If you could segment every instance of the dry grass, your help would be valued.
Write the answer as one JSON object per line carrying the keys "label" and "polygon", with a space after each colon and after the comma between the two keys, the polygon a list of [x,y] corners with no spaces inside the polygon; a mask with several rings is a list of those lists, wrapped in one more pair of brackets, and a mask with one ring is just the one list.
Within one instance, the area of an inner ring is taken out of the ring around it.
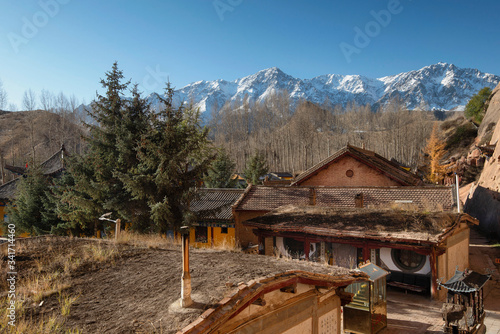
{"label": "dry grass", "polygon": [[153,248],[157,249],[172,248],[173,246],[180,245],[181,243],[180,239],[171,238],[157,234],[141,234],[128,231],[121,231],[118,238],[117,243],[131,245],[137,247]]}
{"label": "dry grass", "polygon": [[73,296],[65,294],[60,294],[59,297],[59,302],[61,310],[61,315],[64,316],[68,316],[70,313],[70,309],[72,305],[79,297],[80,296]]}
{"label": "dry grass", "polygon": [[235,242],[234,241],[230,241],[226,239],[224,239],[224,241],[213,247],[213,248],[217,250],[221,250],[233,252],[241,252],[242,250],[241,246],[239,244],[235,244]]}
{"label": "dry grass", "polygon": [[[79,298],[63,292],[71,287],[68,283],[71,275],[85,265],[90,264],[94,265],[107,262],[113,262],[116,257],[120,256],[120,252],[114,243],[107,243],[96,240],[89,242],[67,238],[62,242],[56,238],[52,239],[48,238],[43,240],[46,245],[45,252],[37,258],[33,259],[31,268],[23,271],[23,277],[18,278],[16,285],[15,308],[15,326],[10,326],[8,315],[10,311],[7,307],[10,300],[6,298],[0,299],[0,333],[42,334],[49,333],[79,333],[79,330],[70,330],[64,329],[65,318],[70,314],[71,306]],[[29,312],[34,305],[38,305],[55,294],[59,294],[58,298],[60,314],[53,312],[39,320],[32,320]],[[35,240],[31,241],[27,240],[18,244],[16,251],[16,256],[22,256],[24,252],[29,250],[31,245],[40,241]],[[65,248],[66,244],[72,245]]]}
{"label": "dry grass", "polygon": [[2,317],[2,321],[0,321],[0,333],[17,334],[77,334],[81,332],[78,330],[68,330],[64,329],[64,318],[54,314],[41,320],[35,321],[24,316],[26,310],[25,305],[27,303],[16,299],[15,308],[15,314],[16,318],[14,327],[8,324],[8,320],[4,321],[4,319],[8,319],[9,311],[7,307],[9,303],[8,298],[0,299],[1,308],[0,309],[0,316]]}

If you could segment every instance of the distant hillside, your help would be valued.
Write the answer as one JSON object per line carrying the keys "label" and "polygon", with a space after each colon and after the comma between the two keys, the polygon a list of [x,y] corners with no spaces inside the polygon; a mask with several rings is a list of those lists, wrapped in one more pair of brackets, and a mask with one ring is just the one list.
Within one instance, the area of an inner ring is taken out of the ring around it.
{"label": "distant hillside", "polygon": [[66,148],[69,152],[79,151],[82,145],[81,136],[83,129],[70,113],[63,115],[53,113],[40,110],[34,111],[25,111],[0,113],[0,154],[4,164],[24,166],[31,159],[34,145],[35,155],[35,159],[40,162],[45,160],[60,148],[63,142]]}

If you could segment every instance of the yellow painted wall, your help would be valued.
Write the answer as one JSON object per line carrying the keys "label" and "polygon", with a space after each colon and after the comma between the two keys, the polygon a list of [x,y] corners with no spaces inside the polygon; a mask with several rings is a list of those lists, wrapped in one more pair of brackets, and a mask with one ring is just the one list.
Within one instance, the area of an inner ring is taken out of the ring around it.
{"label": "yellow painted wall", "polygon": [[[223,248],[234,248],[235,244],[235,227],[227,227],[227,234],[221,233],[223,227],[211,226],[207,226],[207,243],[196,242],[196,237],[195,233],[196,229],[194,227],[190,229],[190,243],[193,247],[202,248],[218,247]],[[213,245],[211,244],[213,239]]]}

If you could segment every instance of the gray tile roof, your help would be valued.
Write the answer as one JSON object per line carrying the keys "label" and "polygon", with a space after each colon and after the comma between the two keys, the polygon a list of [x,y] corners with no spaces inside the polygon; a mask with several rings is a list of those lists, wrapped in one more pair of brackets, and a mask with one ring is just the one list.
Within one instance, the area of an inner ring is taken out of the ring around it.
{"label": "gray tile roof", "polygon": [[446,288],[451,291],[458,293],[469,293],[480,290],[486,283],[490,279],[491,275],[483,275],[473,271],[467,271],[463,272],[456,269],[455,275],[445,283],[438,282],[439,285]]}
{"label": "gray tile roof", "polygon": [[[270,211],[285,205],[305,206],[313,203],[320,207],[355,208],[355,195],[363,194],[364,202],[364,207],[380,207],[389,208],[399,206],[409,206],[429,211],[449,211],[455,206],[453,187],[444,186],[412,187],[407,186],[399,187],[290,187],[250,186],[242,197],[235,205],[235,210]],[[316,197],[311,200],[311,196]]]}
{"label": "gray tile roof", "polygon": [[16,197],[17,183],[19,180],[19,178],[12,180],[0,186],[0,199],[8,200],[9,199],[15,199]]}
{"label": "gray tile roof", "polygon": [[[53,155],[43,162],[40,165],[45,175],[51,175],[59,172],[64,169],[64,157],[68,155],[63,145],[60,150],[53,154]],[[27,169],[26,167],[16,166],[5,165],[5,168],[17,174],[21,175],[26,173]]]}
{"label": "gray tile roof", "polygon": [[243,189],[221,189],[200,188],[198,191],[198,198],[191,203],[191,210],[197,214],[200,219],[232,220],[232,206],[240,197],[244,191]]}
{"label": "gray tile roof", "polygon": [[49,158],[41,164],[41,166],[45,175],[49,175],[57,173],[61,171],[65,168],[64,165],[64,159],[67,154],[67,153],[65,149],[63,145],[59,151],[54,154]]}
{"label": "gray tile roof", "polygon": [[[64,169],[64,157],[68,155],[63,145],[61,149],[54,154],[42,163],[40,165],[45,175],[49,175],[53,176]],[[17,182],[20,179],[16,179],[0,186],[0,199],[15,199],[16,196]],[[18,167],[6,165],[6,169],[21,175],[25,174],[27,169],[24,167]]]}

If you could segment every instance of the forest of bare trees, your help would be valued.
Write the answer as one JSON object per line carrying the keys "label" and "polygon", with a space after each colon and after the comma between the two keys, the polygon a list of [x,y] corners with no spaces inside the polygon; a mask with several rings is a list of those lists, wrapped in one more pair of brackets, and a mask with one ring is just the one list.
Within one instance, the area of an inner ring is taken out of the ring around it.
{"label": "forest of bare trees", "polygon": [[[237,172],[243,171],[247,162],[256,151],[264,153],[271,171],[285,171],[297,173],[312,166],[349,143],[359,147],[363,146],[389,159],[393,158],[414,169],[418,164],[422,150],[432,129],[432,123],[435,119],[432,113],[418,110],[407,111],[401,102],[394,100],[377,110],[373,110],[368,106],[348,105],[344,108],[338,106],[331,108],[327,100],[322,107],[304,100],[293,109],[287,91],[272,94],[264,101],[252,102],[247,98],[221,106],[214,106],[208,125],[211,130],[211,137],[216,147],[223,147],[235,163]],[[62,93],[56,95],[44,89],[37,95],[32,90],[26,90],[23,99],[22,112],[9,113],[1,115],[0,134],[0,159],[2,164],[21,165],[30,160],[41,162],[59,149],[63,143],[69,152],[81,153],[85,144],[82,140],[84,111],[78,108],[79,104],[74,96],[69,98]],[[6,105],[6,96],[2,102]]]}
{"label": "forest of bare trees", "polygon": [[[414,169],[418,164],[422,149],[432,129],[432,123],[435,119],[432,113],[418,110],[408,111],[400,101],[394,100],[378,110],[373,110],[368,106],[349,105],[345,108],[338,106],[332,109],[327,101],[322,107],[306,101],[301,101],[293,111],[286,91],[270,95],[266,100],[254,103],[245,99],[228,104],[222,107],[219,112],[212,112],[210,124],[212,137],[217,147],[224,147],[236,164],[237,171],[242,171],[251,155],[256,151],[264,152],[271,171],[279,171],[300,172],[316,164],[347,144],[366,147],[389,159],[393,158]],[[215,105],[214,110],[219,109]]]}

